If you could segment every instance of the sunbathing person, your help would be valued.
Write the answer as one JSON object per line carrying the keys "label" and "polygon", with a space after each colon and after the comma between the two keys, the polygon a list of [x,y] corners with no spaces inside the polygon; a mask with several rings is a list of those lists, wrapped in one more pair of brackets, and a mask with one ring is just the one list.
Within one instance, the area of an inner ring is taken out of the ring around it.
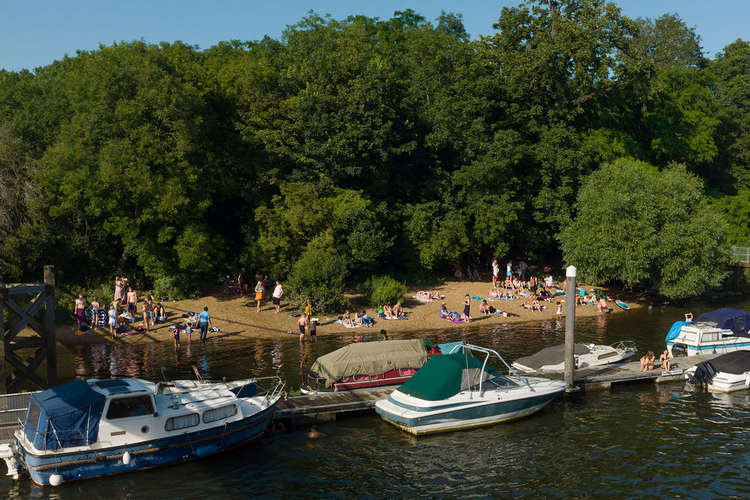
{"label": "sunbathing person", "polygon": [[367,315],[365,310],[362,310],[361,315],[361,321],[364,326],[373,326],[374,322],[372,318],[368,315]]}
{"label": "sunbathing person", "polygon": [[604,295],[603,294],[599,300],[598,305],[601,313],[602,312],[603,313],[608,311],[608,307],[606,299]]}
{"label": "sunbathing person", "polygon": [[661,355],[660,358],[661,366],[663,371],[670,371],[670,362],[672,358],[672,357],[667,349],[665,349]]}
{"label": "sunbathing person", "polygon": [[403,316],[404,316],[403,308],[402,307],[400,301],[393,306],[392,311],[393,316],[397,318]]}
{"label": "sunbathing person", "polygon": [[416,298],[420,300],[429,301],[434,300],[432,295],[431,292],[421,290],[417,292],[416,297]]}
{"label": "sunbathing person", "polygon": [[382,306],[383,313],[386,319],[391,319],[394,317],[392,309],[388,304],[386,304]]}
{"label": "sunbathing person", "polygon": [[345,314],[343,315],[342,320],[346,326],[352,327],[355,325],[352,321],[351,315],[349,311],[350,310],[346,310]]}
{"label": "sunbathing person", "polygon": [[486,300],[483,300],[480,305],[479,309],[481,314],[483,314],[486,316],[490,314],[490,307]]}
{"label": "sunbathing person", "polygon": [[648,351],[646,355],[640,358],[641,366],[641,372],[653,370],[654,367],[655,355],[652,351]]}
{"label": "sunbathing person", "polygon": [[531,310],[534,311],[542,312],[542,306],[541,306],[539,301],[535,298],[532,302],[531,306]]}
{"label": "sunbathing person", "polygon": [[445,319],[449,317],[451,315],[450,314],[445,303],[442,303],[440,309],[439,313],[440,317]]}

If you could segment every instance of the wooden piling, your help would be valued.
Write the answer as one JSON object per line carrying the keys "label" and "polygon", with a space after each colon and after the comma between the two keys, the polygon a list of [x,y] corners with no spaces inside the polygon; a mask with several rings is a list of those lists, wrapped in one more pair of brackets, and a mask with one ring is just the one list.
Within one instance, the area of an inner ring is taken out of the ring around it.
{"label": "wooden piling", "polygon": [[47,351],[46,355],[47,371],[47,383],[51,386],[56,385],[56,375],[57,371],[56,358],[56,340],[55,317],[55,274],[53,265],[44,265],[44,282],[46,298],[44,322],[44,328],[46,332],[46,343]]}

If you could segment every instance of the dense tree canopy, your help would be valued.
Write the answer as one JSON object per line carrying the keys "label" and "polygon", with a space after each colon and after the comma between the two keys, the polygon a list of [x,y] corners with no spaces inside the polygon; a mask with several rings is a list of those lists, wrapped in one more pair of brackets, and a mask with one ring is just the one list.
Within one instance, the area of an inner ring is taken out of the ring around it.
{"label": "dense tree canopy", "polygon": [[[636,174],[618,157],[650,162],[654,178],[688,178],[697,200],[710,191],[713,207],[684,213],[701,221],[748,212],[750,181],[750,43],[738,39],[711,60],[704,57],[698,36],[674,13],[655,19],[630,19],[604,0],[531,0],[501,10],[493,33],[471,41],[458,14],[444,13],[433,22],[408,9],[383,20],[356,15],[340,21],[313,13],[287,28],[280,40],[227,41],[203,51],[184,44],[121,43],[77,54],[31,72],[0,72],[0,263],[4,276],[15,280],[36,276],[42,263],[55,263],[64,280],[83,284],[123,270],[149,284],[161,279],[185,287],[226,274],[242,265],[313,287],[360,283],[372,275],[445,275],[458,265],[488,266],[493,255],[552,262],[574,254],[568,228],[581,209],[580,183],[621,190],[619,167]],[[706,255],[681,254],[678,238],[661,249],[644,242],[643,263],[617,271],[580,264],[593,278],[658,284],[679,297],[715,284],[690,272]],[[726,242],[720,230],[704,242],[718,256]],[[741,225],[732,233],[731,242],[750,241],[750,229]],[[679,254],[671,270],[661,259]],[[345,275],[322,277],[320,269]],[[693,279],[691,285],[679,281],[678,275]],[[633,225],[652,220],[638,216]]]}

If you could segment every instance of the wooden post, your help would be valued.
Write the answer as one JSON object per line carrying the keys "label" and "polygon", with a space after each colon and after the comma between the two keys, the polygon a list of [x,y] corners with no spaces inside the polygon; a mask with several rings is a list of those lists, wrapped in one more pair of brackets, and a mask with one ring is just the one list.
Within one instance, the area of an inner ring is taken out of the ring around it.
{"label": "wooden post", "polygon": [[564,380],[568,385],[568,391],[574,390],[574,341],[575,319],[576,301],[577,295],[576,280],[577,272],[575,266],[568,266],[566,270],[566,310],[565,333],[564,364]]}
{"label": "wooden post", "polygon": [[5,331],[4,326],[4,300],[7,294],[1,272],[0,275],[0,394],[6,394],[7,392],[6,384],[5,359],[5,342],[3,336]]}
{"label": "wooden post", "polygon": [[47,351],[46,355],[47,369],[47,384],[51,387],[56,385],[56,373],[57,369],[56,362],[56,336],[55,313],[55,274],[53,265],[46,265],[44,268],[44,282],[46,297],[44,325],[46,336],[46,343]]}

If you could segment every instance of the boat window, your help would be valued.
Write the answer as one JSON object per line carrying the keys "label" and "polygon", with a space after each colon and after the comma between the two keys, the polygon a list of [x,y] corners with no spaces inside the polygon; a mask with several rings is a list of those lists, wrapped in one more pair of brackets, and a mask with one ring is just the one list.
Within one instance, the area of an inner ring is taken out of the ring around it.
{"label": "boat window", "polygon": [[702,337],[702,341],[705,342],[713,342],[718,340],[717,336],[718,335],[714,332],[710,333],[705,333]]}
{"label": "boat window", "polygon": [[[489,383],[493,384],[498,387],[510,387],[517,386],[517,383],[503,376],[498,376],[487,380],[483,383],[485,388],[491,387],[487,384]],[[478,384],[477,387],[478,390]]]}
{"label": "boat window", "polygon": [[735,328],[732,330],[736,333],[739,332],[743,332],[744,334],[745,328],[745,319],[744,315],[739,317],[735,318]]}
{"label": "boat window", "polygon": [[106,417],[108,419],[115,419],[154,414],[151,398],[147,395],[138,396],[114,399],[110,401]]}
{"label": "boat window", "polygon": [[233,404],[228,405],[214,409],[208,410],[203,413],[203,422],[208,423],[227,418],[233,416],[237,413],[237,406]]}
{"label": "boat window", "polygon": [[170,418],[166,420],[165,427],[165,431],[172,431],[186,428],[196,426],[200,423],[200,418],[199,414],[195,413],[188,414]]}

